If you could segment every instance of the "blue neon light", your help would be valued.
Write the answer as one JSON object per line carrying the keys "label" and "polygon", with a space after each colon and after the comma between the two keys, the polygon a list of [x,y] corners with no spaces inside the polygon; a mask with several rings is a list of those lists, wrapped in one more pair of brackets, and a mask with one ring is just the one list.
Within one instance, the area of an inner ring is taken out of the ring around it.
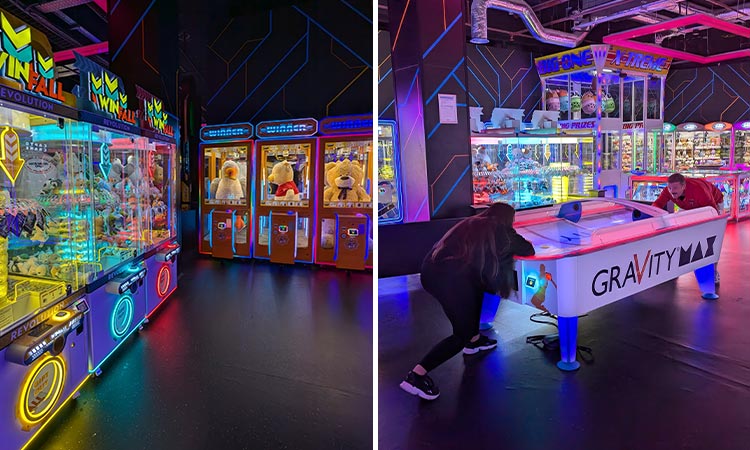
{"label": "blue neon light", "polygon": [[212,142],[228,140],[244,140],[252,138],[254,130],[253,125],[249,123],[235,123],[237,124],[215,125],[209,125],[205,126],[200,129],[200,139],[204,142],[210,141]]}

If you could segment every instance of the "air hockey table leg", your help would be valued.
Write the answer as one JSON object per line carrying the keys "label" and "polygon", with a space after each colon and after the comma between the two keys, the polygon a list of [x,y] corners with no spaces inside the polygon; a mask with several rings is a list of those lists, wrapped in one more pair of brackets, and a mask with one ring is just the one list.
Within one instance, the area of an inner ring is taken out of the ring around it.
{"label": "air hockey table leg", "polygon": [[501,300],[499,296],[488,293],[485,293],[482,303],[482,307],[480,315],[480,331],[485,331],[493,329],[493,323],[498,310],[499,306]]}
{"label": "air hockey table leg", "polygon": [[720,297],[716,294],[715,275],[715,264],[709,264],[694,271],[700,290],[701,290],[703,299],[714,300]]}
{"label": "air hockey table leg", "polygon": [[578,317],[558,317],[559,335],[559,340],[561,355],[561,360],[557,363],[558,369],[565,371],[574,371],[580,368],[580,363],[576,360],[577,348],[577,331]]}

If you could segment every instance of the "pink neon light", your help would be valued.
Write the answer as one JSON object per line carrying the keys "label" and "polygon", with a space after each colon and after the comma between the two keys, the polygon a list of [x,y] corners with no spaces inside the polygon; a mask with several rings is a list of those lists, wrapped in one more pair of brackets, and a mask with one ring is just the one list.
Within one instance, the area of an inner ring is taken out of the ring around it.
{"label": "pink neon light", "polygon": [[98,54],[107,53],[109,50],[107,41],[102,42],[80,47],[73,49],[64,50],[56,53],[54,55],[55,62],[61,62],[76,59],[73,52],[77,52],[83,56],[90,56]]}
{"label": "pink neon light", "polygon": [[108,0],[93,0],[93,2],[99,6],[104,12],[108,12],[107,1]]}
{"label": "pink neon light", "polygon": [[658,45],[635,41],[631,39],[691,25],[707,26],[743,37],[750,38],[750,28],[732,23],[704,14],[693,14],[693,15],[681,17],[671,20],[609,35],[603,38],[604,43],[621,46],[629,49],[653,53],[663,56],[682,59],[688,61],[703,64],[710,64],[745,57],[750,57],[750,49],[746,49],[707,56],[703,56],[663,47]]}

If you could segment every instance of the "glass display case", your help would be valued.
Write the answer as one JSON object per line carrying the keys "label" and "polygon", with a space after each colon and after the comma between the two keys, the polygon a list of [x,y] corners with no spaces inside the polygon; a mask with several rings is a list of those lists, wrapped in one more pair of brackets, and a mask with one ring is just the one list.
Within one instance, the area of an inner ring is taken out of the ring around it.
{"label": "glass display case", "polygon": [[[723,206],[724,212],[730,214],[731,219],[737,218],[739,173],[698,172],[684,172],[683,175],[692,178],[704,178],[715,185],[723,194]],[[655,201],[667,185],[668,174],[664,175],[656,175],[636,176],[630,177],[630,185],[631,199],[638,201],[651,202]]]}
{"label": "glass display case", "polygon": [[176,206],[177,202],[176,183],[171,181],[177,179],[177,157],[176,144],[143,137],[140,140],[145,151],[144,173],[148,173],[148,195],[143,196],[143,210],[147,212],[142,217],[142,225],[145,251],[150,250],[177,236],[177,215]]}
{"label": "glass display case", "polygon": [[399,148],[397,142],[396,123],[391,121],[378,121],[378,224],[399,223],[402,219],[401,180],[401,174],[399,160]]}
{"label": "glass display case", "polygon": [[149,193],[149,185],[148,174],[145,167],[145,150],[142,140],[137,136],[110,130],[96,125],[91,125],[92,165],[86,165],[93,171],[88,178],[92,181],[93,203],[93,226],[96,272],[97,277],[110,271],[122,263],[142,253],[146,247],[143,235],[143,216],[148,217],[147,200]]}
{"label": "glass display case", "polygon": [[[252,156],[252,141],[235,142],[201,144],[202,165],[200,169],[201,186],[200,191],[201,198],[200,211],[201,216],[199,252],[217,257],[230,259],[234,257],[251,257],[252,219],[250,212],[251,191],[249,182]],[[160,150],[153,152],[155,165],[161,158],[162,169],[166,171],[167,154],[168,148],[162,146]],[[173,172],[175,163],[171,162]]]}
{"label": "glass display case", "polygon": [[338,267],[359,270],[372,266],[372,243],[371,234],[373,225],[372,221],[373,165],[373,145],[372,134],[353,136],[323,136],[319,138],[320,156],[320,169],[319,177],[326,182],[319,184],[319,195],[317,215],[319,223],[318,246],[315,261],[319,264],[334,264]]}
{"label": "glass display case", "polygon": [[675,147],[677,138],[676,133],[676,126],[670,123],[665,122],[663,128],[661,144],[659,150],[658,166],[654,173],[672,173],[675,171],[676,163],[675,157],[676,157]]}
{"label": "glass display case", "polygon": [[[705,125],[690,122],[677,126],[673,143],[674,164],[673,171],[680,172],[692,170],[707,170],[725,168],[729,168],[731,164],[731,157],[732,125],[725,122],[715,122]],[[667,144],[667,153],[670,148]]]}
{"label": "glass display case", "polygon": [[537,136],[519,135],[504,137],[472,136],[471,140],[474,205],[490,204],[500,201],[509,203],[518,209],[551,204],[566,201],[572,196],[586,196],[592,185],[593,138],[584,136]]}
{"label": "glass display case", "polygon": [[0,161],[0,280],[0,332],[57,302],[85,285],[93,252],[90,221],[90,194],[87,184],[88,133],[86,125],[76,121],[47,115],[43,117],[30,112],[5,106],[0,109],[0,143],[5,157]]}

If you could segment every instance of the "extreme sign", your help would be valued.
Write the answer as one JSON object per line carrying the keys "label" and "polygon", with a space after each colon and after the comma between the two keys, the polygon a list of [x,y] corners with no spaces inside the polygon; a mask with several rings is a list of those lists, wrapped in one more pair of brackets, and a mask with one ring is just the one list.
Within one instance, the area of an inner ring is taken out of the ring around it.
{"label": "extreme sign", "polygon": [[605,67],[617,70],[632,72],[648,73],[665,77],[671,65],[672,58],[641,52],[626,49],[618,47],[610,47],[607,57]]}

